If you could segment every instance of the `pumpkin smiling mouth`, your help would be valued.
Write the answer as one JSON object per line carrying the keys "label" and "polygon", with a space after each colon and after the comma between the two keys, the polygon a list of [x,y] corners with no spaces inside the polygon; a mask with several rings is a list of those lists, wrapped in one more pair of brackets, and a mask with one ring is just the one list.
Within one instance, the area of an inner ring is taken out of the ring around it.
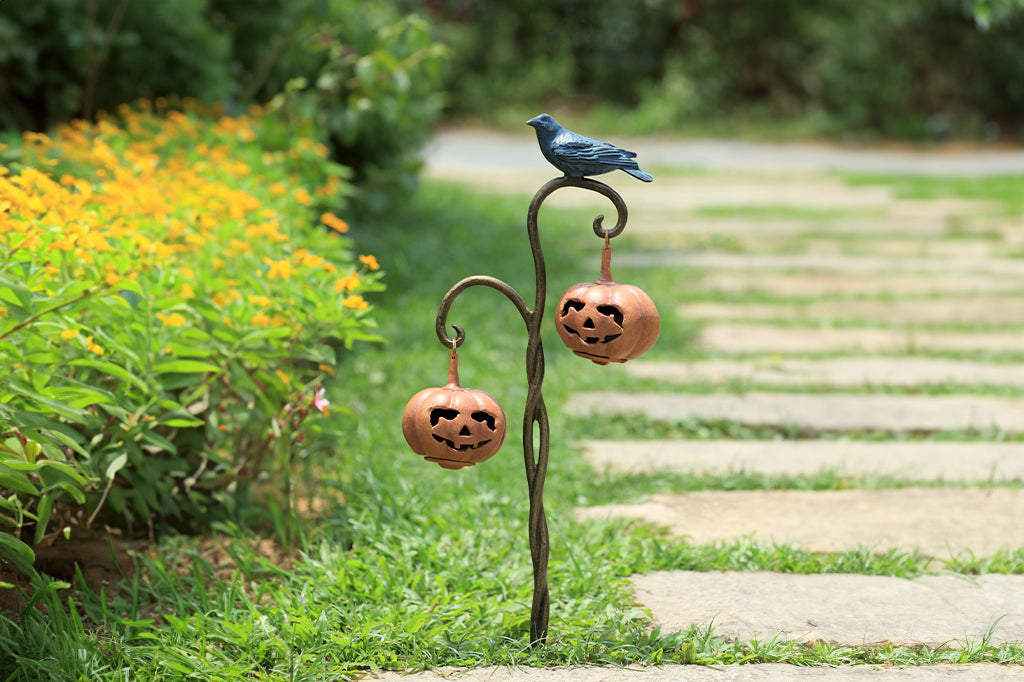
{"label": "pumpkin smiling mouth", "polygon": [[459,451],[473,450],[482,447],[491,442],[490,439],[481,441],[475,444],[469,443],[465,443],[457,446],[453,441],[446,439],[433,433],[433,437],[435,441],[446,444],[450,448]]}

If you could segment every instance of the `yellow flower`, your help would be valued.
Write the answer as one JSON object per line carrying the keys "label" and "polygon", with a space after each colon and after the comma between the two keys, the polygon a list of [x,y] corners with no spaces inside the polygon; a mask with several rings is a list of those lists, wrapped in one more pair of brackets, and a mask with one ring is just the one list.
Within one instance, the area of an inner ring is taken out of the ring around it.
{"label": "yellow flower", "polygon": [[265,314],[260,312],[252,317],[251,323],[256,326],[261,326],[265,327],[270,326],[270,318]]}
{"label": "yellow flower", "polygon": [[310,253],[305,249],[300,249],[293,254],[300,264],[307,267],[316,268],[325,262],[323,258]]}
{"label": "yellow flower", "polygon": [[271,280],[278,279],[282,279],[286,280],[290,279],[292,272],[292,267],[291,262],[287,259],[280,261],[275,261],[268,258],[264,260],[268,265],[267,278]]}
{"label": "yellow flower", "polygon": [[356,295],[350,295],[342,301],[342,305],[349,308],[357,309],[358,310],[365,309],[370,305],[363,298],[362,296]]}
{"label": "yellow flower", "polygon": [[272,304],[269,298],[263,295],[258,295],[254,294],[249,296],[249,303],[261,307],[268,307]]}
{"label": "yellow flower", "polygon": [[347,290],[348,291],[354,290],[360,286],[360,282],[357,273],[353,272],[352,274],[342,278],[337,281],[334,288],[336,293],[342,293]]}
{"label": "yellow flower", "polygon": [[105,351],[102,347],[94,343],[91,336],[86,337],[86,345],[87,349],[95,354],[100,355],[104,355]]}
{"label": "yellow flower", "polygon": [[[229,239],[229,251],[241,253],[252,251],[252,246],[248,242],[234,238]],[[215,267],[216,265],[216,259],[215,260]]]}
{"label": "yellow flower", "polygon": [[349,225],[343,220],[333,214],[328,212],[321,215],[320,219],[323,224],[335,231],[341,233],[347,232],[349,229]]}
{"label": "yellow flower", "polygon": [[186,284],[182,286],[182,287],[179,293],[180,296],[184,298],[194,298],[195,294],[192,286]]}
{"label": "yellow flower", "polygon": [[293,195],[296,201],[301,204],[307,206],[313,204],[313,199],[309,192],[304,188],[299,188],[294,191]]}
{"label": "yellow flower", "polygon": [[162,321],[164,325],[168,326],[177,327],[184,326],[187,322],[186,318],[179,313],[176,312],[162,317],[160,313],[158,316]]}
{"label": "yellow flower", "polygon": [[75,338],[79,335],[79,331],[74,329],[66,329],[61,331],[60,336],[61,340],[70,340]]}
{"label": "yellow flower", "polygon": [[380,265],[379,265],[375,256],[371,255],[359,255],[359,261],[368,267],[371,271],[375,271],[380,269]]}

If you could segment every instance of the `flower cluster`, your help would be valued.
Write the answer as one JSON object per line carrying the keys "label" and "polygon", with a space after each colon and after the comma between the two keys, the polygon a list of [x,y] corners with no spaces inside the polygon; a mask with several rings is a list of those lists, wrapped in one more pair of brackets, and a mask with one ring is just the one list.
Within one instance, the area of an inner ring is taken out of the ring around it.
{"label": "flower cluster", "polygon": [[[0,379],[0,464],[26,441],[38,444],[39,456],[66,463],[103,486],[102,498],[116,512],[135,518],[199,515],[211,494],[243,476],[258,475],[269,427],[305,389],[334,374],[338,350],[374,338],[369,293],[381,289],[379,263],[373,255],[355,253],[346,222],[337,216],[349,191],[346,169],[329,161],[325,147],[257,109],[235,118],[202,112],[162,111],[164,102],[128,107],[95,123],[73,121],[50,134],[24,133],[21,146],[0,151],[0,234],[0,364],[12,370]],[[78,497],[67,484],[35,489],[42,495]]]}

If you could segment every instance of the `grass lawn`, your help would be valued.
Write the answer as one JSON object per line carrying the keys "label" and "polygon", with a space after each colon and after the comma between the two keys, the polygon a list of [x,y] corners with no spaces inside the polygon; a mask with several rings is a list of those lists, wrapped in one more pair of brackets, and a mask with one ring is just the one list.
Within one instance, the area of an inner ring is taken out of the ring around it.
{"label": "grass lawn", "polygon": [[[359,249],[379,256],[389,291],[374,298],[381,334],[389,343],[350,352],[336,378],[351,402],[336,405],[332,417],[349,427],[336,459],[304,462],[302,474],[308,494],[331,502],[301,517],[295,549],[282,549],[270,524],[262,534],[225,523],[210,538],[166,537],[138,555],[138,571],[103,592],[42,585],[35,607],[0,621],[0,679],[95,680],[333,680],[357,677],[367,670],[442,666],[782,662],[817,664],[974,662],[1024,662],[1024,648],[983,642],[960,648],[840,647],[779,642],[732,642],[703,627],[671,635],[652,629],[648,617],[632,601],[626,578],[636,572],[665,569],[842,572],[913,577],[938,567],[916,553],[853,551],[829,556],[746,540],[695,547],[651,527],[631,527],[626,521],[574,523],[570,514],[575,506],[638,499],[652,490],[652,476],[595,477],[574,445],[578,439],[627,433],[678,437],[759,437],[765,434],[733,424],[690,424],[647,427],[568,417],[563,410],[571,391],[627,386],[624,375],[577,358],[565,349],[549,324],[552,306],[567,286],[598,277],[601,243],[577,212],[541,209],[540,229],[548,267],[545,397],[553,433],[545,499],[551,539],[550,585],[552,598],[549,643],[536,649],[528,646],[532,576],[527,535],[527,495],[520,427],[526,390],[525,363],[526,332],[518,313],[500,294],[480,286],[460,295],[448,319],[468,333],[459,354],[462,386],[487,390],[505,407],[510,431],[502,451],[482,465],[451,473],[412,454],[401,436],[401,414],[407,400],[422,387],[444,385],[449,354],[433,333],[439,300],[452,284],[471,273],[499,276],[533,301],[533,267],[524,227],[529,197],[484,197],[450,185],[426,183],[409,202],[378,223],[352,227]],[[662,307],[663,337],[648,357],[672,360],[685,353],[696,328],[671,313],[677,282],[667,275],[615,266],[614,251],[636,248],[628,229],[612,243],[615,279],[643,286]],[[675,477],[657,482],[661,490],[850,486],[851,482],[833,478],[784,480],[740,475],[714,478]],[[959,572],[1024,572],[1022,553],[1009,551],[1002,557],[955,560],[937,568]],[[911,193],[985,194],[975,183],[900,180]],[[985,197],[1019,209],[1010,183],[994,183]],[[611,210],[596,195],[594,214]],[[890,182],[886,179],[858,178],[857,182]]]}

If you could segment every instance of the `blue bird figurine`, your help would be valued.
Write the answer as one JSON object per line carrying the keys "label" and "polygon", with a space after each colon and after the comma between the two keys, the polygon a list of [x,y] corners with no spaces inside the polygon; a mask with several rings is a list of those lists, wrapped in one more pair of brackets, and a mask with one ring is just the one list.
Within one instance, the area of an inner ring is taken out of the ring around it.
{"label": "blue bird figurine", "polygon": [[654,179],[652,175],[640,169],[635,159],[636,153],[618,148],[606,142],[595,140],[565,129],[550,115],[543,113],[529,120],[527,124],[535,128],[541,152],[550,163],[568,177],[575,177],[579,178],[621,170],[645,182],[650,182]]}

